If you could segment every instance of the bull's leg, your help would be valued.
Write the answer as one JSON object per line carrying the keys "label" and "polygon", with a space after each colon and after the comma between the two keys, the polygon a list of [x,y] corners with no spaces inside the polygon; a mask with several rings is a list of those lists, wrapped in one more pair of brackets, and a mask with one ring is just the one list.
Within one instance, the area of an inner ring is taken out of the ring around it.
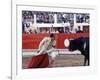
{"label": "bull's leg", "polygon": [[85,56],[84,61],[84,66],[86,66],[86,64],[87,58]]}
{"label": "bull's leg", "polygon": [[90,61],[88,57],[88,67],[90,65]]}

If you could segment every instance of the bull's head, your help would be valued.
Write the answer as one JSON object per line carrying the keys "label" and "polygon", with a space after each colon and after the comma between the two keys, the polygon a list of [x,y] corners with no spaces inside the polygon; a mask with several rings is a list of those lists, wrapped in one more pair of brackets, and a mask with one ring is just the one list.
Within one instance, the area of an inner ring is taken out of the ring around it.
{"label": "bull's head", "polygon": [[70,52],[71,51],[77,50],[76,45],[76,44],[75,40],[71,39],[72,40],[66,39],[65,38],[64,45],[69,48]]}
{"label": "bull's head", "polygon": [[74,40],[70,40],[69,49],[69,51],[73,51],[77,50],[77,45],[75,41]]}
{"label": "bull's head", "polygon": [[72,40],[70,40],[69,50],[72,51],[78,50],[82,50],[83,48],[83,42],[84,44],[83,39],[81,36],[80,38]]}

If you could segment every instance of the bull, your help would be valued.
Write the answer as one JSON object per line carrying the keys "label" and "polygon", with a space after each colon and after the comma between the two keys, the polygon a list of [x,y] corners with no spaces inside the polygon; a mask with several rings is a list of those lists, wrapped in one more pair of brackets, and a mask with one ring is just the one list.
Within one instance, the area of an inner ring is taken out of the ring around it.
{"label": "bull", "polygon": [[81,37],[73,40],[70,40],[69,51],[72,51],[79,50],[84,57],[84,65],[85,67],[88,60],[88,66],[90,64],[89,61],[90,60],[89,53],[89,38],[85,37]]}

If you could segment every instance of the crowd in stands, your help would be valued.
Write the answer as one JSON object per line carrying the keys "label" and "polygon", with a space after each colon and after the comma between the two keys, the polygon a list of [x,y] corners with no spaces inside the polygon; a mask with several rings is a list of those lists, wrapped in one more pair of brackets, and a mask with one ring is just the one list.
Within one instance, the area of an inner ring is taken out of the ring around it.
{"label": "crowd in stands", "polygon": [[54,23],[54,14],[50,12],[37,12],[36,17],[36,22],[39,23]]}
{"label": "crowd in stands", "polygon": [[47,33],[56,33],[56,34],[60,33],[64,33],[68,34],[73,33],[78,33],[89,32],[89,26],[85,26],[84,28],[84,25],[82,30],[79,25],[78,28],[74,29],[72,27],[72,29],[67,27],[63,28],[65,27],[40,27],[42,28],[36,27],[30,28],[26,28],[24,33],[33,34],[37,34],[42,33],[40,34]]}
{"label": "crowd in stands", "polygon": [[89,21],[90,19],[89,14],[76,14],[76,22],[79,23],[85,23],[83,22],[88,23],[91,21]]}
{"label": "crowd in stands", "polygon": [[[44,33],[65,33],[67,34],[72,33],[76,33],[89,32],[89,24],[87,28],[86,25],[84,29],[84,25],[83,27],[82,25],[83,29],[81,29],[81,26],[76,26],[78,27],[74,29],[73,27],[74,25],[74,14],[76,15],[76,23],[89,23],[90,18],[89,15],[90,14],[85,13],[87,14],[83,13],[85,14],[80,13],[64,13],[58,12],[60,13],[55,12],[51,12],[35,11],[22,11],[22,29],[23,33],[29,33],[27,34],[35,33],[33,34]],[[34,25],[34,15],[36,15],[36,23],[43,24],[47,23],[51,24],[55,24],[54,21],[55,23],[54,19],[55,21],[54,17],[55,13],[56,15],[57,21],[56,21],[59,25],[60,22],[60,24],[64,24],[64,26],[58,27],[52,27],[54,26],[50,27],[46,26],[44,28],[44,26],[40,28],[37,26],[36,28]]]}
{"label": "crowd in stands", "polygon": [[74,23],[74,14],[72,13],[58,13],[57,16],[57,22],[60,23],[67,23],[68,22],[72,24]]}
{"label": "crowd in stands", "polygon": [[22,11],[22,20],[25,21],[31,21],[33,19],[34,21],[34,12],[30,11]]}

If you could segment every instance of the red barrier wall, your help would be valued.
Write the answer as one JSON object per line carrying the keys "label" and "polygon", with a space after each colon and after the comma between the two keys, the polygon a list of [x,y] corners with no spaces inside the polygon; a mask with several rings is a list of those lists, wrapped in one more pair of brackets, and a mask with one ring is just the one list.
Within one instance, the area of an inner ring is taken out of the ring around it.
{"label": "red barrier wall", "polygon": [[[22,37],[22,48],[25,49],[37,49],[41,40],[46,36],[50,35],[48,34],[24,34],[23,32]],[[61,33],[59,34],[55,34],[56,46],[57,49],[62,49],[66,48],[64,44],[64,40],[67,39],[73,39],[81,37],[89,37],[89,33],[84,33],[70,34]]]}

